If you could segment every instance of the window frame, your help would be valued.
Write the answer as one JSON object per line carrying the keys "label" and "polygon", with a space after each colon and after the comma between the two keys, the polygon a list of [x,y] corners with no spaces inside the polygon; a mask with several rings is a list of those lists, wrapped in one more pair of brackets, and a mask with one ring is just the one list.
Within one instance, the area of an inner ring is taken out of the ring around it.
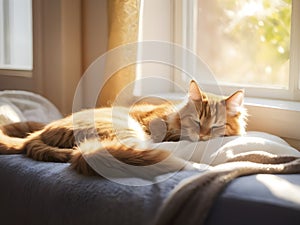
{"label": "window frame", "polygon": [[[11,65],[7,64],[11,59],[7,57],[15,59],[14,51],[10,49],[15,49],[18,47],[17,44],[19,42],[11,41],[16,36],[15,31],[22,25],[16,20],[12,19],[12,24],[14,24],[14,27],[10,27],[11,23],[11,13],[18,9],[17,8],[14,1],[0,0],[0,10],[2,10],[4,18],[8,17],[8,21],[6,23],[4,20],[0,21],[0,35],[2,40],[0,44],[2,51],[0,51],[0,56],[3,60],[4,64],[0,68],[0,75],[30,77],[32,76],[33,64],[33,53],[34,49],[33,42],[34,35],[33,30],[33,0],[29,0],[29,4],[30,14],[28,19],[29,23],[29,43],[28,50],[31,52],[28,52],[30,56],[29,61],[30,65],[26,66],[15,64]],[[6,37],[5,32],[12,32],[12,37]]]}
{"label": "window frame", "polygon": [[[289,85],[288,89],[264,88],[266,87],[249,86],[234,84],[219,84],[217,88],[215,84],[201,83],[201,87],[205,90],[211,92],[216,92],[221,89],[224,94],[227,95],[238,89],[244,89],[249,97],[295,101],[300,100],[300,28],[299,24],[300,18],[300,1],[292,0],[291,30],[290,53],[290,62]],[[198,0],[192,0],[188,1],[180,0],[175,0],[173,5],[174,17],[174,42],[194,52],[196,52],[197,43],[195,30],[197,26],[197,4]],[[182,83],[182,74],[175,74],[174,77],[175,83]]]}

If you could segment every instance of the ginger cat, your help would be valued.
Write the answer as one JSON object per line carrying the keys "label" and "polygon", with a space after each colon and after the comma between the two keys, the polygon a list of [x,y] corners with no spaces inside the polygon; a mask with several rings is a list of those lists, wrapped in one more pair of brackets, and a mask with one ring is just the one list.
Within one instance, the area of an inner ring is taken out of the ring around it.
{"label": "ginger cat", "polygon": [[[126,164],[137,166],[144,166],[158,163],[171,156],[169,152],[162,149],[153,149],[149,147],[153,142],[166,141],[177,141],[182,140],[199,141],[221,136],[239,135],[245,133],[245,124],[246,114],[243,105],[244,91],[238,91],[226,98],[202,92],[195,81],[190,81],[187,99],[175,106],[171,102],[158,105],[144,104],[135,105],[129,108],[123,107],[112,107],[84,110],[45,125],[29,122],[11,124],[1,127],[0,134],[0,154],[24,154],[38,161],[71,162],[72,167],[80,173],[87,175],[93,175],[97,173],[87,162],[97,156],[114,158]],[[173,171],[172,166],[165,171]],[[23,134],[30,132],[28,136]]]}

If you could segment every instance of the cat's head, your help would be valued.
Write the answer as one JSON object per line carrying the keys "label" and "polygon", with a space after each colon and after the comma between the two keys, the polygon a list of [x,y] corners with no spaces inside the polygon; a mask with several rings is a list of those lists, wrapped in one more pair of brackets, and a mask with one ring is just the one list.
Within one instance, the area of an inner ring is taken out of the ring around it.
{"label": "cat's head", "polygon": [[244,96],[244,91],[242,90],[237,91],[228,97],[219,96],[203,92],[199,87],[195,81],[191,81],[190,83],[187,102],[181,107],[179,111],[181,131],[181,139],[185,139],[193,141],[203,140],[207,140],[215,137],[226,136],[241,135],[245,133],[246,121],[247,114],[246,110],[243,106]]}

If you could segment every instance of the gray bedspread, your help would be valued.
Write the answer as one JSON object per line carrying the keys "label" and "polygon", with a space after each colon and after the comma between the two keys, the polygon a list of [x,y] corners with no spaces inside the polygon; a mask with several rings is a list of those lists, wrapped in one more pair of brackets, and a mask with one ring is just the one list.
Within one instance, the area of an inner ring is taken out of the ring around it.
{"label": "gray bedspread", "polygon": [[[84,177],[71,170],[68,163],[58,163],[38,162],[21,155],[0,155],[0,217],[1,225],[91,225],[151,225],[162,203],[177,184],[184,179],[199,172],[193,171],[182,171],[171,176],[163,175],[169,178],[162,182],[145,186],[127,186],[97,177]],[[299,199],[300,191],[300,175],[259,175],[276,177],[285,181],[281,190],[283,195],[288,197],[294,195],[295,197],[286,199],[275,194],[255,175],[239,178],[233,181],[218,198],[206,221],[207,225],[236,224],[269,224],[276,225],[283,224],[287,225],[300,224],[300,203]],[[123,178],[136,185],[143,180],[135,178]],[[262,177],[265,181],[269,177]],[[196,213],[191,210],[191,214]]]}
{"label": "gray bedspread", "polygon": [[[184,178],[193,174],[193,172],[181,172],[163,182],[157,184],[144,186],[129,186],[120,184],[98,177],[86,177],[78,174],[70,169],[68,163],[58,163],[38,162],[21,155],[0,155],[0,225],[70,225],[114,225],[118,224],[129,225],[151,224],[153,218],[163,200],[177,183]],[[123,178],[130,179],[133,184],[137,184],[142,181],[136,178]]]}

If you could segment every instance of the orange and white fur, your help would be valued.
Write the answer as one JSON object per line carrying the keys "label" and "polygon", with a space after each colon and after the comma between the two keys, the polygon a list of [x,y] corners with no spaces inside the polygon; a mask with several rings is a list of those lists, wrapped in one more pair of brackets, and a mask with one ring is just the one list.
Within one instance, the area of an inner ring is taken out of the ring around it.
{"label": "orange and white fur", "polygon": [[184,167],[182,160],[170,155],[171,153],[163,149],[150,149],[151,143],[161,141],[177,141],[182,140],[199,141],[221,136],[239,135],[245,133],[245,119],[246,115],[243,105],[244,91],[238,91],[226,98],[202,92],[195,81],[191,81],[187,98],[182,102],[176,105],[169,103],[157,105],[144,103],[135,105],[129,108],[119,106],[86,110],[78,112],[44,126],[40,124],[28,122],[7,125],[0,128],[0,154],[24,154],[38,161],[70,162],[72,167],[80,173],[87,175],[93,175],[97,173],[94,168],[89,165],[89,161],[97,157],[102,157],[108,160],[113,159],[132,166],[147,166],[166,161],[166,168],[160,171],[169,172]]}

